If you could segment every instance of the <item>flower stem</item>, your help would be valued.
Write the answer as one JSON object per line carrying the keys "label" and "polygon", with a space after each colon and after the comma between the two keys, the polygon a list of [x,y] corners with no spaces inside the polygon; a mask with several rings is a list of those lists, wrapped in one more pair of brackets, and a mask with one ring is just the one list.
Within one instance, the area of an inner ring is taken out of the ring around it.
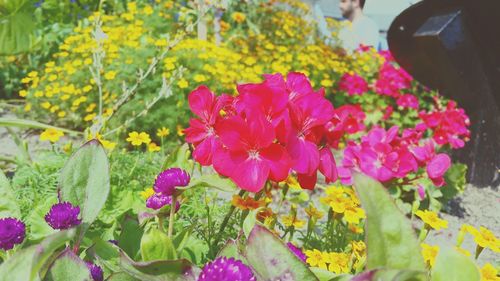
{"label": "flower stem", "polygon": [[[235,209],[235,207],[233,204],[224,218],[222,223],[216,236],[214,241],[214,245],[218,244],[219,241],[225,228],[227,225]],[[247,192],[245,190],[241,190],[238,195],[241,197],[245,195],[244,194]]]}
{"label": "flower stem", "polygon": [[165,231],[164,226],[164,218],[160,216],[158,216],[158,226],[160,231],[163,232]]}
{"label": "flower stem", "polygon": [[174,220],[176,205],[176,201],[177,199],[175,195],[176,194],[172,195],[172,200],[171,205],[169,222],[168,235],[169,238],[172,238],[173,232]]}

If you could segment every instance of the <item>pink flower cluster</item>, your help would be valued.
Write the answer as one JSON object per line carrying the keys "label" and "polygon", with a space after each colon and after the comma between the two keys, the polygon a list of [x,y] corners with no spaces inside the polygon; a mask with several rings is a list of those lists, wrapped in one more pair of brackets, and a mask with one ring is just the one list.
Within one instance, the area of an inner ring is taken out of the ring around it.
{"label": "pink flower cluster", "polygon": [[431,129],[433,132],[433,139],[437,144],[442,145],[450,144],[451,148],[462,148],[470,136],[470,132],[467,127],[470,126],[470,121],[464,110],[458,107],[454,101],[449,101],[445,109],[433,111],[429,113],[425,112],[420,112],[419,116],[423,122],[422,126]]}
{"label": "pink flower cluster", "polygon": [[190,127],[185,130],[187,142],[192,143],[195,147],[193,155],[194,159],[204,166],[212,165],[217,172],[232,179],[240,188],[253,192],[261,190],[267,180],[279,182],[285,180],[292,171],[296,172],[302,188],[313,189],[316,183],[318,170],[324,175],[328,183],[337,180],[336,163],[330,147],[336,145],[345,132],[354,132],[363,127],[364,114],[357,107],[346,107],[335,110],[332,105],[324,96],[324,90],[314,91],[307,77],[301,73],[289,73],[285,80],[282,74],[264,75],[265,79],[262,83],[238,85],[238,96],[221,95],[217,97],[205,86],[199,87],[188,96],[190,108],[198,117],[190,120]]}
{"label": "pink flower cluster", "polygon": [[423,146],[419,146],[419,142],[423,135],[423,131],[419,129],[406,129],[401,136],[398,134],[399,128],[396,125],[388,130],[378,127],[371,129],[366,135],[362,137],[359,143],[353,142],[349,142],[344,152],[344,157],[342,161],[342,165],[338,168],[339,177],[342,183],[348,185],[352,185],[352,170],[360,171],[382,182],[387,182],[396,179],[401,179],[407,177],[410,173],[414,173],[418,171],[419,167],[426,167],[427,174],[436,186],[440,186],[444,185],[444,180],[443,176],[451,164],[451,160],[447,154],[435,154],[435,147],[432,142],[428,142]]}
{"label": "pink flower cluster", "polygon": [[341,78],[339,82],[339,89],[348,93],[350,96],[355,95],[361,95],[368,91],[368,84],[363,77],[362,77],[357,74],[353,74],[345,73]]}
{"label": "pink flower cluster", "polygon": [[382,66],[379,71],[378,79],[375,84],[375,90],[378,94],[385,95],[397,98],[401,95],[401,90],[410,88],[413,79],[403,68],[398,68],[388,61],[386,61]]}

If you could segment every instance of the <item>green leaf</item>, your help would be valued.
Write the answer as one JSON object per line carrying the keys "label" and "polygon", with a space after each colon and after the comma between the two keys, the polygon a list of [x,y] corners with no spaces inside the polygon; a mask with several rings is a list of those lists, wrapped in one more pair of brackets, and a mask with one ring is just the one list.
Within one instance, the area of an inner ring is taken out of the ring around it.
{"label": "green leaf", "polygon": [[247,216],[243,222],[243,226],[242,226],[245,237],[249,238],[250,233],[256,224],[257,220],[256,215],[257,217],[257,214],[260,210],[260,208],[256,209],[255,209],[249,212]]}
{"label": "green leaf", "polygon": [[165,233],[161,231],[156,228],[151,228],[148,232],[144,233],[141,240],[141,244],[140,248],[141,254],[143,261],[162,260],[173,260],[177,259],[177,255],[176,250],[170,238]]}
{"label": "green leaf", "polygon": [[354,176],[354,186],[367,216],[365,227],[367,250],[367,269],[372,269],[381,268],[425,271],[425,265],[420,252],[419,244],[410,223],[397,207],[392,199],[383,186],[377,181],[367,176],[357,173]]}
{"label": "green leaf", "polygon": [[120,248],[122,248],[129,256],[136,257],[140,249],[140,242],[144,232],[137,221],[134,219],[126,217],[123,221],[121,225],[122,230],[118,239]]}
{"label": "green leaf", "polygon": [[119,247],[118,247],[111,243],[98,238],[92,246],[85,251],[90,255],[98,259],[101,264],[112,272],[119,272],[120,270],[119,266],[120,258]]}
{"label": "green leaf", "polygon": [[447,248],[442,248],[437,256],[436,261],[431,273],[431,281],[478,281],[481,279],[479,270],[471,258],[464,255],[460,253],[453,249]]}
{"label": "green leaf", "polygon": [[195,281],[198,274],[199,269],[193,267],[191,263],[185,259],[175,260],[165,260],[145,262],[135,262],[128,257],[123,251],[120,251],[120,264],[122,269],[129,274],[134,277],[141,280],[156,281]]}
{"label": "green leaf", "polygon": [[194,163],[190,158],[190,152],[188,144],[184,144],[176,149],[168,156],[163,165],[162,168],[165,169],[176,167],[183,169],[189,173],[192,174]]}
{"label": "green leaf", "polygon": [[238,246],[235,240],[231,239],[229,239],[224,246],[220,251],[217,256],[217,257],[221,257],[234,258],[240,260],[242,260],[243,257],[240,252],[238,248]]}
{"label": "green leaf", "polygon": [[94,221],[103,207],[109,194],[110,188],[109,163],[105,152],[102,146],[98,140],[91,140],[85,144],[72,155],[63,168],[59,185],[63,201],[68,201],[75,205],[80,206],[83,232]]}
{"label": "green leaf", "polygon": [[72,230],[60,231],[48,237],[39,244],[28,247],[19,251],[0,266],[0,281],[25,280],[29,281],[34,280],[38,280],[38,272],[54,252],[56,250],[75,236],[75,229],[70,229]]}
{"label": "green leaf", "polygon": [[87,267],[84,261],[76,255],[68,248],[56,259],[50,268],[44,280],[51,281],[65,280],[78,281],[88,281],[92,280],[89,269]]}
{"label": "green leaf", "polygon": [[27,224],[30,230],[28,234],[29,239],[33,241],[37,241],[46,237],[58,231],[51,228],[47,223],[44,218],[49,211],[53,204],[58,202],[57,198],[55,197],[46,198],[44,202],[36,207],[29,215],[26,220],[26,224]]}
{"label": "green leaf", "polygon": [[190,226],[192,227],[187,227],[185,228],[174,237],[173,241],[172,241],[177,253],[177,256],[180,256],[194,228],[194,226]]}
{"label": "green leaf", "polygon": [[21,218],[21,214],[20,209],[17,203],[17,200],[14,194],[9,181],[1,169],[0,170],[0,217],[10,217]]}
{"label": "green leaf", "polygon": [[339,275],[329,271],[328,270],[316,267],[310,267],[310,269],[316,276],[319,280],[320,281],[347,281],[351,280],[352,276],[352,275],[345,274]]}
{"label": "green leaf", "polygon": [[105,280],[110,281],[140,281],[139,279],[135,278],[132,276],[126,273],[122,272],[118,273],[114,273],[107,279]]}
{"label": "green leaf", "polygon": [[177,189],[184,190],[182,189],[199,188],[214,188],[226,192],[233,192],[238,189],[236,185],[233,181],[228,178],[223,178],[216,174],[205,174],[201,176],[190,180],[190,184],[186,187],[178,187]]}
{"label": "green leaf", "polygon": [[36,121],[21,119],[0,117],[0,127],[15,127],[22,128],[43,129],[47,129],[52,128],[67,133],[82,135],[84,133],[76,131],[63,128],[50,125],[42,123]]}
{"label": "green leaf", "polygon": [[409,281],[413,281],[428,280],[426,277],[428,273],[424,271],[402,270],[378,269],[372,270],[366,271],[352,278],[351,281]]}
{"label": "green leaf", "polygon": [[3,0],[4,4],[0,3],[0,55],[12,55],[30,51],[36,43],[35,36],[35,23],[32,14],[32,3],[29,1],[16,1],[11,0],[9,4]]}
{"label": "green leaf", "polygon": [[257,273],[265,280],[319,280],[304,263],[290,251],[286,245],[277,237],[264,227],[259,225],[255,225],[248,238],[245,256],[247,257],[248,262]]}

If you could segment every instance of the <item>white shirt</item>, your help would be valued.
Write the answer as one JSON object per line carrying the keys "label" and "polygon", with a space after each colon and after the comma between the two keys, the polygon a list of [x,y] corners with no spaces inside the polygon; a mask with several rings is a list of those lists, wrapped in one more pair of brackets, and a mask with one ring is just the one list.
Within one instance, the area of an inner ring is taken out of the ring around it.
{"label": "white shirt", "polygon": [[377,48],[379,43],[379,30],[377,24],[371,19],[363,15],[355,20],[350,24],[343,28],[339,32],[339,38],[342,42],[343,47],[347,50],[352,52],[358,48],[360,44]]}
{"label": "white shirt", "polygon": [[[339,31],[339,39],[345,49],[352,52],[358,48],[360,44],[371,46],[377,48],[379,43],[379,29],[376,23],[371,19],[363,15],[363,16],[355,20]],[[327,44],[332,43],[331,38],[331,33],[328,29],[327,24],[320,6],[318,0],[313,0],[313,13],[314,17],[318,23],[319,30],[323,36],[327,38],[326,41]]]}

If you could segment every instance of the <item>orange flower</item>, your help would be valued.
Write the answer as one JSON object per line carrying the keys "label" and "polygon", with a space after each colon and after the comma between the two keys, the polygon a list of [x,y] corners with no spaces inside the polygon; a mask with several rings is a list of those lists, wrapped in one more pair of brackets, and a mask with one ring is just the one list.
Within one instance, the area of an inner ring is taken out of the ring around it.
{"label": "orange flower", "polygon": [[232,205],[236,207],[241,210],[252,210],[265,206],[265,202],[262,200],[256,200],[250,197],[242,198],[242,197],[238,195],[234,195],[232,199]]}

